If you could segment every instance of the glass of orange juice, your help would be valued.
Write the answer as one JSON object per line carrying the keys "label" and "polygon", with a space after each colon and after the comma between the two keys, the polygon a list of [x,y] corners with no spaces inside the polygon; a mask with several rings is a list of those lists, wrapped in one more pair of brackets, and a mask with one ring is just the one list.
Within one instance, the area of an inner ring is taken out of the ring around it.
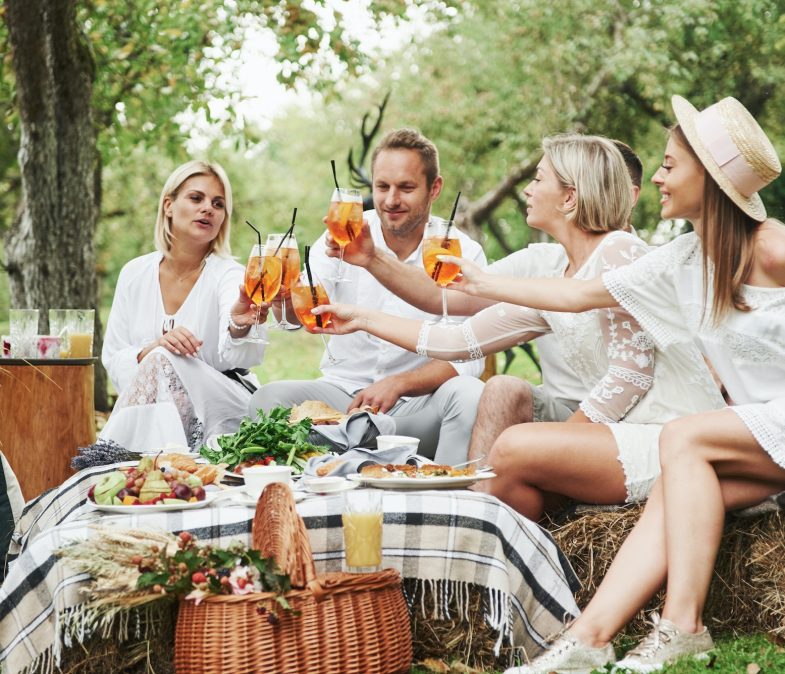
{"label": "glass of orange juice", "polygon": [[426,272],[441,288],[442,296],[442,317],[437,325],[447,325],[451,323],[448,315],[446,287],[460,272],[460,267],[454,264],[443,262],[437,259],[438,255],[449,255],[461,257],[461,245],[456,227],[439,218],[431,218],[425,228],[422,247],[423,264]]}
{"label": "glass of orange juice", "polygon": [[371,573],[381,570],[382,566],[383,495],[383,491],[375,489],[355,489],[344,493],[342,517],[346,571],[353,573]]}
{"label": "glass of orange juice", "polygon": [[68,357],[73,358],[90,358],[93,354],[93,341],[95,314],[94,309],[70,309],[66,311],[66,326],[68,350]]}
{"label": "glass of orange juice", "polygon": [[294,330],[301,327],[288,321],[286,315],[286,299],[291,296],[291,290],[293,285],[298,278],[300,270],[300,255],[295,237],[293,233],[285,238],[283,234],[269,235],[276,238],[277,257],[281,260],[282,270],[281,284],[279,294],[281,298],[281,320],[274,323],[269,327],[276,329]]}
{"label": "glass of orange juice", "polygon": [[354,189],[336,188],[333,192],[326,220],[326,226],[332,237],[340,247],[340,255],[336,279],[330,279],[336,282],[350,282],[343,278],[343,256],[345,247],[358,235],[362,227],[363,215],[363,202],[359,190]]}
{"label": "glass of orange juice", "polygon": [[[317,306],[329,304],[330,300],[324,287],[319,280],[316,272],[312,270],[310,280],[306,272],[302,272],[291,288],[291,298],[292,306],[301,324],[309,332],[313,332],[315,327],[328,327],[331,321],[331,313],[325,313],[317,316],[310,312]],[[330,365],[339,362],[332,353],[325,335],[320,333]]]}

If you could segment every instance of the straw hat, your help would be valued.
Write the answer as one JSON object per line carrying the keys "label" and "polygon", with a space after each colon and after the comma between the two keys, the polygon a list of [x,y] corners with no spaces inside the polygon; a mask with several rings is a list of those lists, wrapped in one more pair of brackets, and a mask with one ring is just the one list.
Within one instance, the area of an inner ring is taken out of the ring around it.
{"label": "straw hat", "polygon": [[703,165],[725,194],[744,212],[758,222],[766,219],[766,210],[757,192],[778,177],[781,171],[781,165],[775,150],[764,132],[752,116],[740,102],[731,97],[727,97],[700,112],[682,96],[672,96],[672,104],[675,115],[691,146]]}

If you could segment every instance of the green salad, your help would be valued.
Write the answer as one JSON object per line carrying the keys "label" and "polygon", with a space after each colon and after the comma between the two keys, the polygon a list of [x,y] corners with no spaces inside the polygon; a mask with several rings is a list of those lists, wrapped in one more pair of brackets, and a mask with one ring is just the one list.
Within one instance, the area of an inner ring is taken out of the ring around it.
{"label": "green salad", "polygon": [[258,411],[257,420],[244,419],[236,433],[219,436],[217,440],[219,451],[203,444],[199,453],[212,464],[227,463],[231,470],[241,470],[249,465],[275,463],[279,465],[290,465],[294,473],[301,473],[309,457],[328,453],[329,448],[311,443],[307,440],[313,423],[307,418],[293,424],[289,423],[290,408],[276,407],[266,413],[262,410]]}

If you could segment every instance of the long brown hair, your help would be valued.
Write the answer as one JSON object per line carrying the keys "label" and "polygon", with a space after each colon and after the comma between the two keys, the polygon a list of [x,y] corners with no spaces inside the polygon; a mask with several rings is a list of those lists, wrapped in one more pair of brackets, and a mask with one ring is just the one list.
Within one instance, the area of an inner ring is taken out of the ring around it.
{"label": "long brown hair", "polygon": [[[740,311],[750,311],[751,307],[742,298],[742,287],[752,270],[754,254],[754,235],[760,223],[746,214],[727,197],[709,173],[705,171],[701,218],[702,230],[703,283],[707,297],[710,282],[713,293],[711,308],[711,319],[716,325],[734,308]],[[701,161],[694,152],[680,126],[676,125],[670,131],[672,138],[689,151],[699,165]]]}

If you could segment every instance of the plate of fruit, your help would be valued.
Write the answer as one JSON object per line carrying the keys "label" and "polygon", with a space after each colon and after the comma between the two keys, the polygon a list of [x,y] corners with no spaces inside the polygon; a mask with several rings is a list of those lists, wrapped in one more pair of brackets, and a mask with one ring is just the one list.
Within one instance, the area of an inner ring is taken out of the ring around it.
{"label": "plate of fruit", "polygon": [[158,464],[153,457],[143,457],[136,466],[124,466],[102,476],[89,488],[87,502],[95,509],[113,513],[138,512],[142,509],[152,508],[159,511],[194,509],[204,507],[210,500],[205,487],[216,479],[215,468],[207,465],[179,468],[169,463]]}

